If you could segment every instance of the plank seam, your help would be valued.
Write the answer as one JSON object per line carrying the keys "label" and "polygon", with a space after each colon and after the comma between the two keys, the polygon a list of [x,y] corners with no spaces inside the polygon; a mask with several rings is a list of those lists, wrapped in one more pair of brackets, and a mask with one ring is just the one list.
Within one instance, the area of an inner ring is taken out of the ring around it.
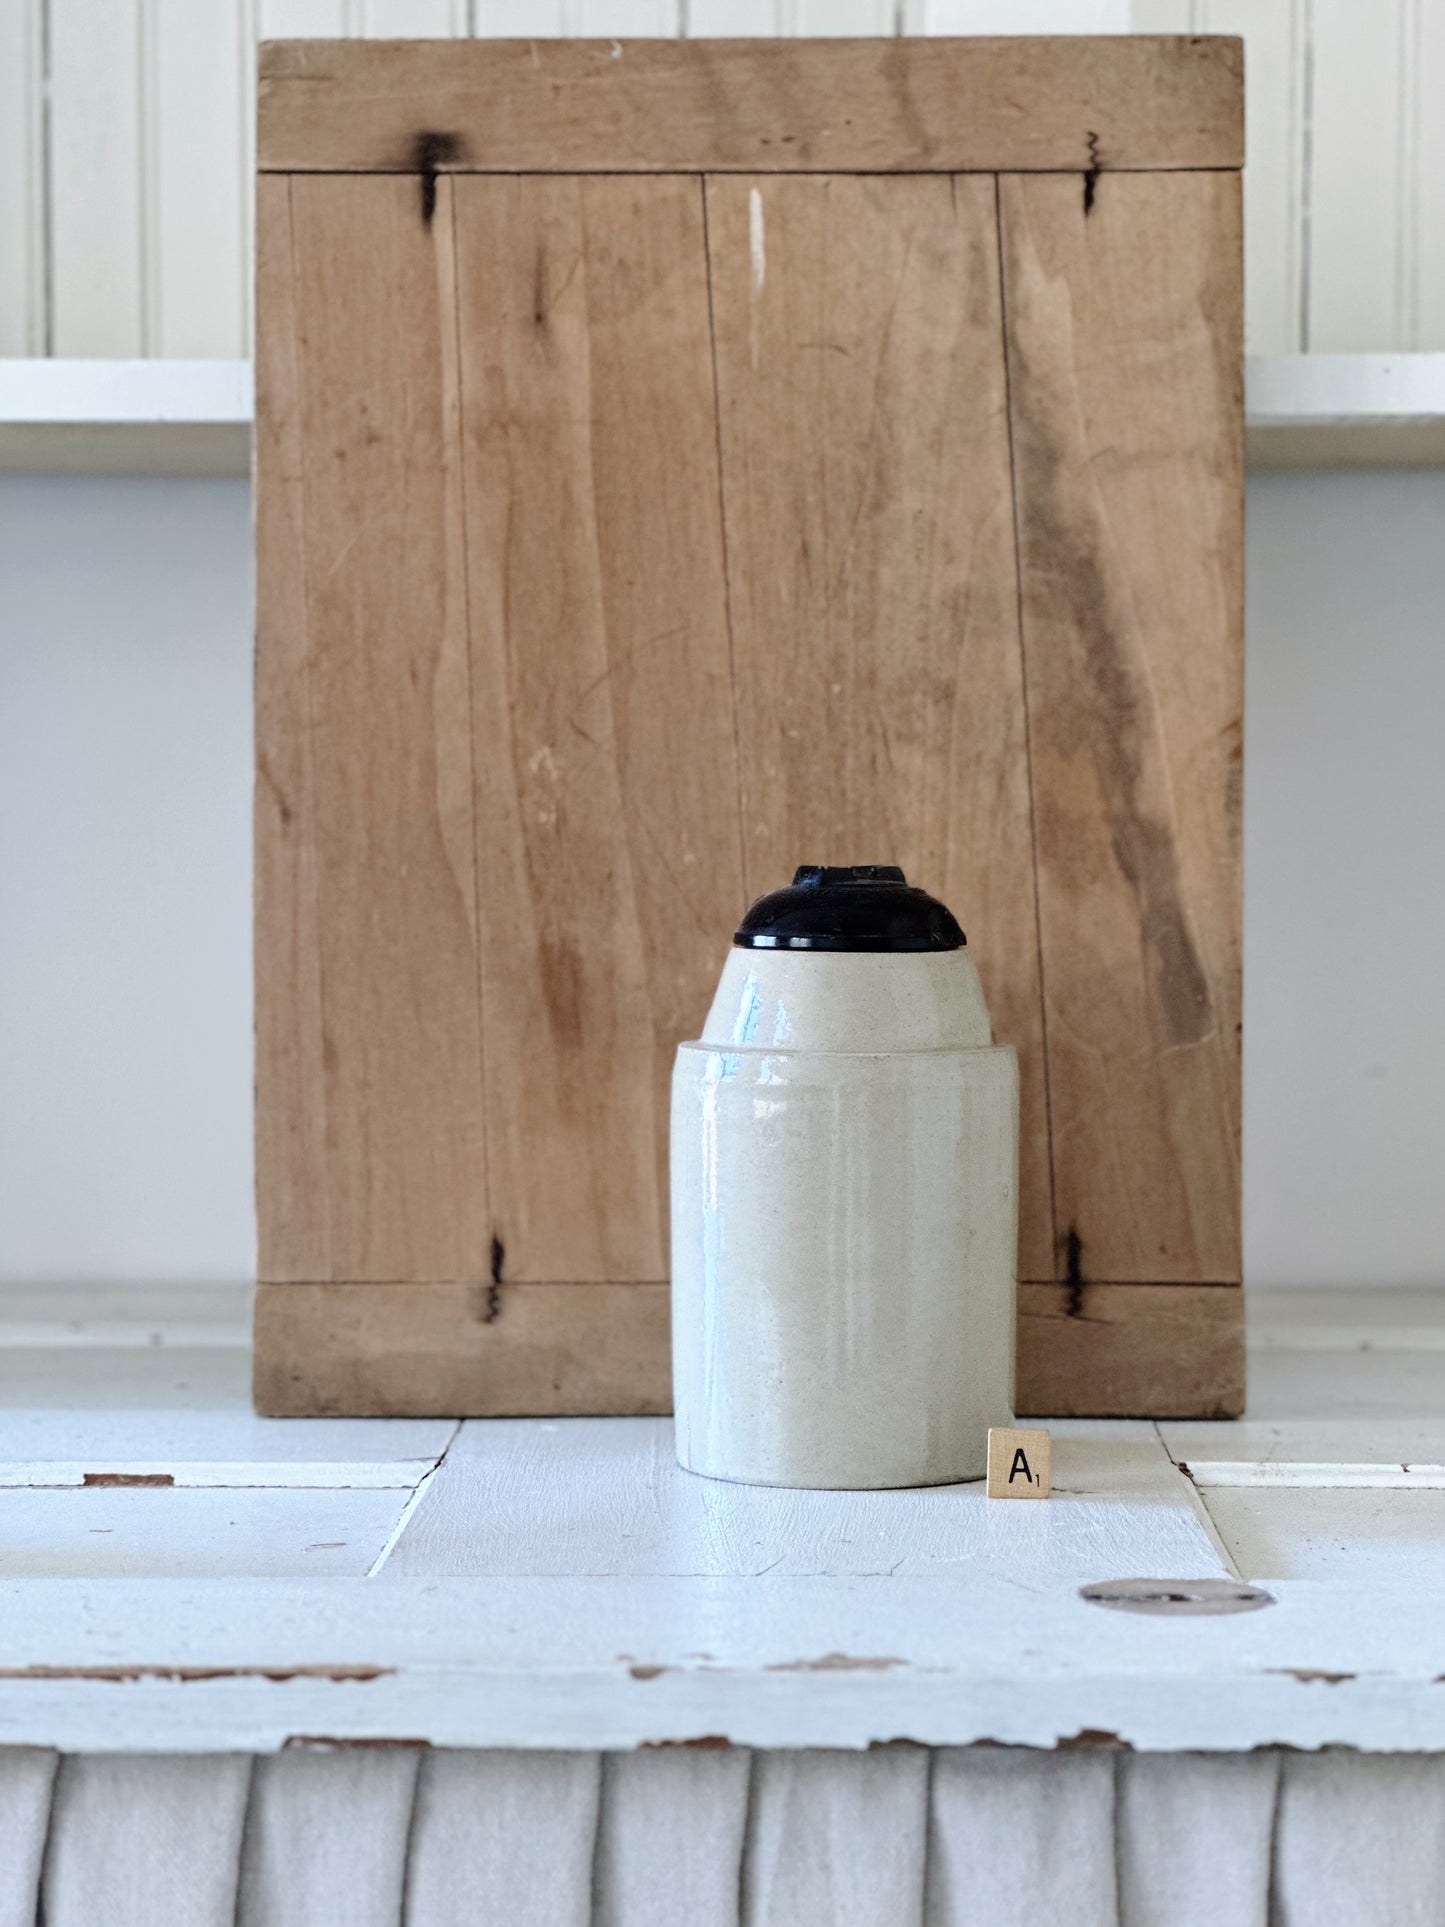
{"label": "plank seam", "polygon": [[[324,927],[321,868],[316,836],[315,703],[310,620],[310,584],[307,531],[307,465],[303,434],[298,433],[296,488],[298,518],[297,543],[301,576],[301,612],[304,631],[302,655],[305,698],[305,837],[316,931],[315,960],[318,1008],[323,1044],[320,1083],[321,1127],[325,1161],[320,1175],[326,1264],[329,1271],[334,1266],[334,1235],[332,1170],[333,1148],[330,1124],[330,1101],[324,1049],[327,1009],[325,947],[320,934]],[[298,422],[304,422],[303,361],[298,347],[295,291],[300,285],[293,180],[288,177],[286,196],[287,249],[290,266],[290,290],[287,307],[289,326],[286,344]]]}
{"label": "plank seam", "polygon": [[[999,177],[997,166],[966,167],[941,163],[935,167],[868,168],[850,165],[774,168],[748,161],[699,165],[661,163],[623,168],[571,164],[547,168],[451,164],[437,168],[438,177],[570,179],[574,177],[635,179],[653,176],[693,176],[704,181],[713,176],[778,179],[839,176],[892,179],[956,177]],[[385,178],[415,175],[415,165],[400,162],[393,166],[314,166],[298,162],[257,164],[257,175],[305,176],[312,178]],[[1212,173],[1241,174],[1242,163],[1204,164],[1162,161],[1136,165],[1102,163],[1099,174]],[[1008,174],[1078,176],[1081,167],[1039,167],[1011,166],[1004,170]]]}
{"label": "plank seam", "polygon": [[[470,815],[472,852],[473,918],[478,1036],[478,1071],[483,1163],[483,1179],[488,1233],[493,1254],[501,1249],[501,1238],[494,1221],[489,1106],[487,1099],[487,1060],[482,927],[483,903],[481,880],[479,807],[477,787],[476,714],[473,667],[466,468],[465,381],[460,296],[461,267],[458,242],[455,182],[447,182],[449,232],[451,237],[452,327],[456,390],[456,443],[458,507],[460,519],[464,648],[466,668]],[[497,1274],[501,1262],[494,1255],[492,1273]],[[493,1275],[493,1289],[501,1281]]]}
{"label": "plank seam", "polygon": [[462,1430],[464,1421],[458,1418],[438,1457],[418,1481],[409,1494],[383,1544],[365,1575],[368,1580],[380,1574],[405,1532],[431,1483],[441,1471]]}
{"label": "plank seam", "polygon": [[1182,1479],[1190,1507],[1213,1545],[1215,1552],[1229,1576],[1240,1581],[1244,1579],[1209,1509],[1206,1498],[1188,1464],[1175,1458],[1161,1429],[1160,1420],[1154,1419],[1149,1422],[1155,1437],[1177,1475]]}
{"label": "plank seam", "polygon": [[745,898],[750,896],[738,701],[738,681],[736,665],[726,507],[720,385],[708,201],[708,174],[698,174],[703,222],[704,264],[708,304],[709,340],[714,398],[714,418],[725,613],[728,640],[739,846],[740,878]]}
{"label": "plank seam", "polygon": [[[1096,1288],[1185,1291],[1212,1290],[1242,1292],[1244,1288],[1240,1280],[1224,1280],[1102,1279],[1090,1277],[1079,1282],[1085,1294]],[[1075,1288],[1070,1281],[1055,1278],[1046,1280],[1022,1279],[1017,1281],[1019,1286],[1046,1287],[1062,1291],[1069,1291]]]}
{"label": "plank seam", "polygon": [[1058,1267],[1059,1243],[1047,995],[1043,944],[1038,819],[1028,686],[1028,654],[1025,641],[1024,569],[1017,460],[1014,432],[1014,405],[1009,337],[1007,278],[1004,243],[1001,176],[995,173],[995,225],[999,281],[1001,337],[1005,395],[1005,409],[1015,552],[1016,620],[1020,666],[1025,758],[1028,775],[1037,968],[1038,972],[1049,1176],[1050,1257],[1055,1273]]}

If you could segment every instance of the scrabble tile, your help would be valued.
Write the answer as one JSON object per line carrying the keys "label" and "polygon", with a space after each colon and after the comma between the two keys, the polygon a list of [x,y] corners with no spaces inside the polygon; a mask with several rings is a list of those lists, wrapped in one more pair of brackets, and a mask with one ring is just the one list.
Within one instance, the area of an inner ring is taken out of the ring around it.
{"label": "scrabble tile", "polygon": [[1046,1429],[992,1427],[988,1433],[987,1496],[991,1498],[1046,1498],[1050,1490],[1050,1434]]}

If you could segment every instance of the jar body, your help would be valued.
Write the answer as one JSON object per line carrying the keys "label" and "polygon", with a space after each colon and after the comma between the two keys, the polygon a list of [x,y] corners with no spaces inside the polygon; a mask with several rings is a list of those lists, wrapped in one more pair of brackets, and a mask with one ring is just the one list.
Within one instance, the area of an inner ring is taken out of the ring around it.
{"label": "jar body", "polygon": [[[692,1472],[751,1483],[845,1489],[941,1483],[982,1477],[988,1426],[1009,1423],[1013,1371],[1017,1163],[1017,1073],[1013,1051],[982,1041],[965,1046],[839,1051],[744,1043],[719,1020],[727,973],[704,1039],[679,1049],[672,1084],[673,1361],[678,1458]],[[798,989],[801,972],[837,971],[844,959],[781,956],[760,966]]]}

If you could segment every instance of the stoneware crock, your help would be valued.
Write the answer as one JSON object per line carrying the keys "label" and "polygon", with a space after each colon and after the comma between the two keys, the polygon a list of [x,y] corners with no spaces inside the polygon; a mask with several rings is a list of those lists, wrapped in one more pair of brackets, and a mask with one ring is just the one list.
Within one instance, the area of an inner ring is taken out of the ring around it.
{"label": "stoneware crock", "polygon": [[677,1453],[684,1468],[716,1478],[770,1485],[830,1488],[893,1487],[975,1479],[984,1475],[988,1426],[1011,1423],[1017,1192],[1017,1070],[1012,1048],[995,1046],[976,972],[952,914],[891,866],[803,867],[790,886],[758,900],[737,932],[700,1040],[680,1046],[673,1076],[671,1152],[673,1358]]}

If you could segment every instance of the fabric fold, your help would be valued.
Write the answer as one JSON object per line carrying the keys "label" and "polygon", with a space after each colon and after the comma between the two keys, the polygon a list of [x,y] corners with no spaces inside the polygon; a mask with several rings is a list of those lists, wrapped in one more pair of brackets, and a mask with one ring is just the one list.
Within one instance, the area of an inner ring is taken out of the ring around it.
{"label": "fabric fold", "polygon": [[1067,1921],[1070,1927],[1116,1927],[1118,1919],[1114,1853],[1115,1755],[1109,1751],[1070,1753],[983,1747],[937,1750],[930,1807],[926,1927],[1033,1927],[1045,1920]]}
{"label": "fabric fold", "polygon": [[593,1927],[739,1927],[741,1864],[748,1808],[751,1755],[744,1749],[695,1750],[670,1748],[604,1755],[594,1885]]}
{"label": "fabric fold", "polygon": [[230,1927],[235,1917],[238,1871],[252,1760],[248,1755],[147,1755],[103,1754],[65,1756],[56,1777],[42,1881],[42,1916],[47,1927],[214,1927]]}
{"label": "fabric fold", "polygon": [[40,1883],[58,1755],[42,1749],[0,1749],[0,1927],[34,1927],[38,1914]]}
{"label": "fabric fold", "polygon": [[332,1919],[352,1927],[949,1927],[1031,1927],[1050,1919],[1085,1927],[1439,1927],[1445,1922],[1445,1755],[1352,1753],[1154,1754],[985,1747],[929,1750],[901,1744],[860,1751],[660,1748],[607,1754],[537,1751],[309,1750],[271,1755],[73,1755],[0,1748],[0,1927],[303,1927]]}
{"label": "fabric fold", "polygon": [[1213,1754],[1124,1754],[1118,1759],[1117,1860],[1120,1927],[1268,1927],[1272,1840],[1280,1768],[1278,1755],[1262,1753],[1241,1756]]}
{"label": "fabric fold", "polygon": [[1275,1839],[1273,1927],[1439,1927],[1445,1920],[1445,1756],[1421,1754],[1369,1755],[1343,1752],[1284,1756]]}
{"label": "fabric fold", "polygon": [[405,1927],[591,1927],[592,1871],[599,1804],[600,1756],[595,1753],[500,1751],[442,1751],[426,1755],[419,1772],[406,1886]]}
{"label": "fabric fold", "polygon": [[859,1753],[822,1750],[756,1753],[742,1880],[743,1927],[803,1927],[815,1921],[833,1927],[915,1927],[922,1919],[929,1763],[928,1750],[900,1744]]}
{"label": "fabric fold", "polygon": [[419,1759],[417,1749],[287,1752],[256,1760],[242,1853],[237,1927],[314,1927],[332,1919],[352,1927],[396,1927],[401,1918],[412,1809]]}

